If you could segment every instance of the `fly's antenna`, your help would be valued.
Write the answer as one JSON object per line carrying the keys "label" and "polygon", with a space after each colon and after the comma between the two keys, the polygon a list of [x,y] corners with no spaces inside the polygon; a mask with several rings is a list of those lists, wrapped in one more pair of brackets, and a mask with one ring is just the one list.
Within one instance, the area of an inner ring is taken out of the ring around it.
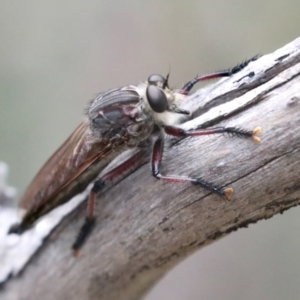
{"label": "fly's antenna", "polygon": [[165,80],[162,87],[164,90],[167,86],[169,88],[168,82],[170,73],[170,68],[171,68],[169,64],[169,70]]}

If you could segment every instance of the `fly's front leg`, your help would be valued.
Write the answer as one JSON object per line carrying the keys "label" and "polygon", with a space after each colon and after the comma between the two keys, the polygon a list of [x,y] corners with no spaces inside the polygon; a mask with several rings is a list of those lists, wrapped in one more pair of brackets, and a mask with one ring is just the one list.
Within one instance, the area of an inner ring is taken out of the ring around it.
{"label": "fly's front leg", "polygon": [[151,163],[152,169],[152,173],[155,178],[164,180],[170,182],[189,182],[195,185],[198,185],[211,192],[218,195],[223,197],[229,200],[231,195],[233,192],[233,188],[225,188],[219,187],[209,182],[208,182],[201,178],[193,178],[185,176],[169,175],[162,175],[160,172],[160,168],[163,155],[164,143],[163,138],[159,137],[154,144],[152,158]]}
{"label": "fly's front leg", "polygon": [[96,196],[108,183],[118,179],[123,178],[144,163],[147,156],[147,150],[143,149],[138,149],[138,151],[103,175],[95,180],[94,184],[90,192],[87,205],[87,212],[84,224],[81,228],[77,237],[72,247],[73,252],[76,257],[80,254],[80,250],[91,233],[95,226],[96,222],[94,214],[95,200]]}
{"label": "fly's front leg", "polygon": [[[225,70],[214,72],[197,76],[193,79],[189,81],[183,86],[179,92],[180,93],[184,95],[188,95],[188,94],[197,82],[213,79],[224,77],[229,77],[234,74],[237,73],[247,66],[250,62],[254,61],[259,57],[256,55],[250,59],[243,62],[239,64],[233,68]],[[248,75],[252,77],[254,74],[253,72]]]}
{"label": "fly's front leg", "polygon": [[227,134],[241,138],[251,138],[255,141],[253,142],[259,143],[260,139],[257,135],[261,133],[261,127],[257,127],[253,130],[251,131],[239,128],[233,127],[218,127],[205,129],[201,129],[191,130],[187,131],[177,127],[171,126],[164,126],[164,130],[167,134],[178,137],[187,137],[198,136],[215,134],[219,133],[223,134]]}

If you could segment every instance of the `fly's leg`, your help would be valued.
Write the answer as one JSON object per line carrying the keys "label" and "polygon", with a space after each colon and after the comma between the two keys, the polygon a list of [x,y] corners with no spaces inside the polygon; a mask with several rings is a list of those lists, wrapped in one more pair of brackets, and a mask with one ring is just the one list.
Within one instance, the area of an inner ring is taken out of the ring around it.
{"label": "fly's leg", "polygon": [[94,214],[95,200],[97,194],[109,183],[116,180],[123,178],[144,163],[147,156],[146,149],[138,149],[138,151],[103,175],[95,180],[94,184],[90,192],[87,205],[87,211],[85,221],[80,230],[72,247],[73,252],[76,257],[80,254],[80,250],[91,233],[95,226],[96,222]]}
{"label": "fly's leg", "polygon": [[[188,95],[188,94],[196,83],[207,80],[219,78],[224,77],[229,77],[232,75],[237,73],[247,66],[250,62],[254,61],[259,57],[256,55],[250,59],[245,61],[230,69],[215,72],[201,75],[197,76],[193,79],[187,82],[178,92],[184,95]],[[250,72],[249,76],[253,77],[254,73],[251,73]]]}
{"label": "fly's leg", "polygon": [[185,176],[171,175],[163,175],[160,173],[160,169],[163,153],[164,145],[163,138],[159,137],[156,141],[153,148],[152,158],[151,162],[152,170],[152,174],[155,178],[163,180],[170,182],[189,182],[195,185],[198,185],[211,192],[218,195],[223,197],[229,200],[231,195],[233,192],[233,188],[225,188],[219,187],[201,178],[194,178]]}
{"label": "fly's leg", "polygon": [[[163,153],[164,145],[162,137],[159,137],[154,144],[152,158],[151,163],[152,169],[152,173],[155,178],[165,180],[171,182],[190,182],[195,185],[198,185],[213,193],[223,197],[228,200],[233,192],[233,188],[225,188],[219,187],[201,178],[193,178],[184,176],[170,175],[163,175],[160,173],[160,169]],[[169,126],[165,126],[164,129],[166,133],[170,135],[179,137],[196,136],[207,135],[219,133],[227,133],[239,137],[243,138],[247,138],[252,137],[255,142],[259,143],[261,139],[257,136],[261,131],[260,127],[255,128],[253,131],[249,131],[232,127],[219,127],[208,129],[186,131],[177,127]]]}
{"label": "fly's leg", "polygon": [[254,142],[259,143],[260,139],[257,135],[261,133],[261,127],[257,127],[253,130],[251,131],[239,128],[233,127],[217,127],[205,129],[201,129],[191,130],[187,131],[177,127],[171,126],[164,126],[164,130],[167,134],[178,137],[189,137],[206,135],[217,134],[227,134],[233,136],[235,136],[241,138],[252,138]]}
{"label": "fly's leg", "polygon": [[80,229],[75,241],[72,246],[72,248],[74,256],[79,256],[81,248],[94,229],[96,222],[94,215],[94,206],[95,198],[96,194],[102,190],[105,184],[105,182],[102,178],[98,178],[94,183],[94,184],[90,192],[87,205],[87,210],[86,217],[84,223]]}

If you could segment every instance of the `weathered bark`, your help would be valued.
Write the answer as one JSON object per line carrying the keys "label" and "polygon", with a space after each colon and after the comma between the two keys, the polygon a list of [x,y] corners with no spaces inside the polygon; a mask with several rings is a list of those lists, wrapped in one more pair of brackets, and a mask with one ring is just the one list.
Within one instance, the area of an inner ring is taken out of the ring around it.
{"label": "weathered bark", "polygon": [[54,232],[39,252],[30,262],[21,276],[9,280],[2,291],[1,299],[138,299],[163,275],[172,267],[192,252],[239,228],[262,219],[266,219],[300,203],[300,97],[300,38],[285,47],[250,64],[246,69],[229,79],[221,81],[192,95],[187,105],[197,110],[198,118],[184,124],[185,129],[197,126],[235,126],[250,129],[261,126],[263,130],[261,144],[257,145],[250,140],[224,136],[203,137],[185,139],[172,146],[164,163],[163,173],[183,174],[199,176],[221,185],[233,187],[235,192],[230,203],[198,187],[187,184],[171,184],[154,179],[151,175],[149,166],[145,165],[118,184],[98,197],[97,213],[98,217],[97,227],[83,249],[82,254],[79,258],[74,258],[69,250],[83,218],[84,210],[83,206],[65,220]]}

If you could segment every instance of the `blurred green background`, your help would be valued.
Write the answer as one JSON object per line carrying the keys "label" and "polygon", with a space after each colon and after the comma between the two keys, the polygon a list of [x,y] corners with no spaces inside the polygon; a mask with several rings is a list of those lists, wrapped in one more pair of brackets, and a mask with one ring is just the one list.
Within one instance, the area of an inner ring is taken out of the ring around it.
{"label": "blurred green background", "polygon": [[[9,183],[16,186],[21,194],[34,175],[45,161],[67,137],[81,120],[85,103],[97,93],[113,87],[140,82],[153,73],[166,74],[171,66],[170,84],[177,88],[197,74],[229,67],[258,53],[262,54],[271,52],[298,37],[300,30],[299,14],[300,0],[272,1],[204,1],[98,1],[94,0],[78,1],[1,1],[0,15],[0,159],[8,163],[10,167]],[[299,209],[295,208],[283,214],[241,230],[193,255],[168,274],[147,296],[146,300],[179,299],[223,299],[228,300],[253,299],[300,299],[300,235]]]}

